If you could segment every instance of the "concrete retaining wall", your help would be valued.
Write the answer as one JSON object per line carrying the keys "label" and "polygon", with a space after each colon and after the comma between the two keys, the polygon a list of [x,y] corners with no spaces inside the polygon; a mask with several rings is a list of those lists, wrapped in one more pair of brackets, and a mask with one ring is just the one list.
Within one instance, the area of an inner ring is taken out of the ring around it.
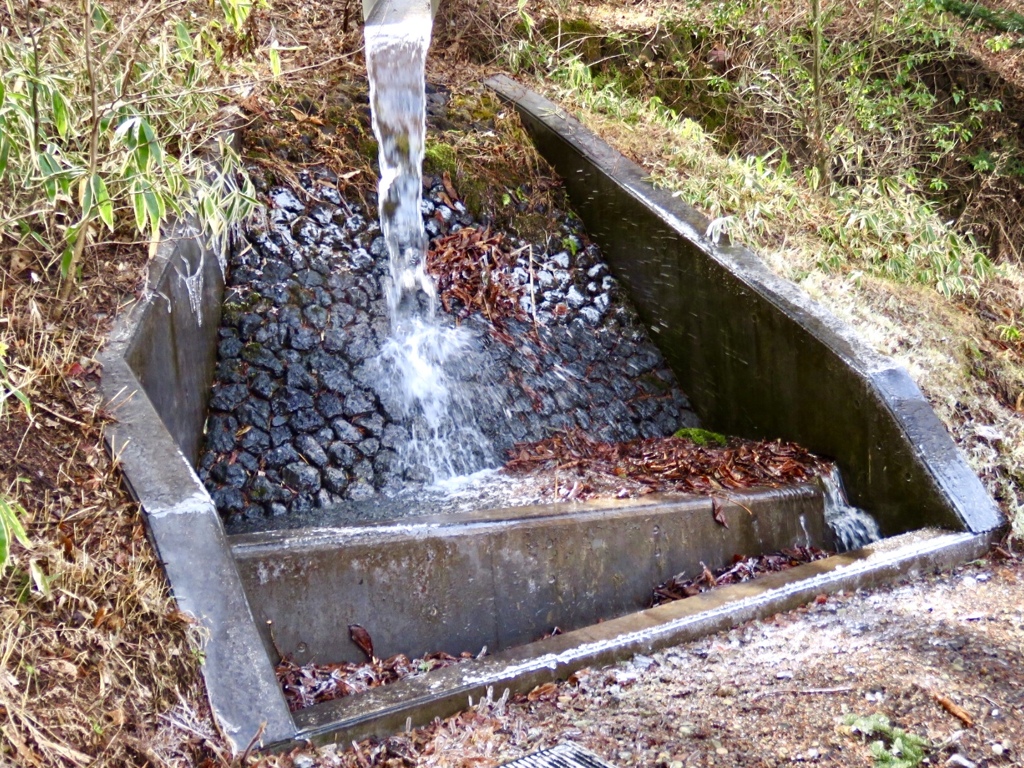
{"label": "concrete retaining wall", "polygon": [[621,155],[551,103],[504,76],[486,81],[500,96],[514,104],[537,147],[564,180],[575,209],[620,279],[704,423],[718,431],[753,438],[785,438],[838,461],[852,502],[875,514],[886,536],[931,524],[982,533],[1002,526],[1003,517],[906,371],[868,348],[853,331],[788,282],[772,274],[754,253],[739,245],[714,245],[705,236],[709,221],[669,193],[651,186],[643,169]]}
{"label": "concrete retaining wall", "polygon": [[411,519],[399,524],[231,536],[232,546],[248,595],[258,613],[259,625],[273,629],[275,647],[295,662],[365,660],[344,629],[352,623],[363,625],[374,639],[375,654],[383,658],[400,652],[414,657],[441,650],[454,654],[487,648],[492,652],[536,640],[555,627],[568,631],[649,607],[654,586],[681,572],[697,576],[702,562],[713,570],[731,563],[733,554],[754,555],[796,545],[830,546],[820,488],[810,486],[739,493],[717,502],[728,527],[715,522],[711,498],[518,508],[435,520]]}
{"label": "concrete retaining wall", "polygon": [[[194,616],[208,633],[203,670],[213,714],[234,749],[239,752],[260,732],[268,743],[292,737],[294,726],[251,613],[217,510],[192,468],[202,437],[214,366],[223,284],[217,259],[186,227],[178,226],[168,231],[151,268],[145,297],[121,319],[102,354],[104,399],[115,420],[105,433],[112,454],[119,459],[129,487],[143,508],[149,533],[181,610]],[[186,283],[186,276],[203,275],[195,309]]]}

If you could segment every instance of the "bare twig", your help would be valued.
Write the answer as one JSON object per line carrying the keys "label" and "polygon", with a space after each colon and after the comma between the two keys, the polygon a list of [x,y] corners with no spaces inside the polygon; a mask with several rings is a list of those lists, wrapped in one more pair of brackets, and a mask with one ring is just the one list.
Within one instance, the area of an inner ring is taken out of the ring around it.
{"label": "bare twig", "polygon": [[260,725],[257,731],[253,736],[241,756],[239,761],[241,765],[245,765],[254,747],[262,738],[266,730],[267,724],[264,720]]}
{"label": "bare twig", "polygon": [[84,429],[89,429],[91,425],[60,413],[41,402],[34,400],[32,405],[48,414],[69,424]]}
{"label": "bare twig", "polygon": [[823,695],[845,693],[851,692],[854,688],[847,686],[842,687],[828,688],[793,689],[793,688],[771,690],[758,692],[751,697],[751,700],[773,695]]}

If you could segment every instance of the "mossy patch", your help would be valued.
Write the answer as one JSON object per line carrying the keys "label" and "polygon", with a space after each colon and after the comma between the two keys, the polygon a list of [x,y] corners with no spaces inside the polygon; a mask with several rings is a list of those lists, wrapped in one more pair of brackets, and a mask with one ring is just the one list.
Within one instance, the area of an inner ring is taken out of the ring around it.
{"label": "mossy patch", "polygon": [[482,221],[500,229],[508,230],[529,241],[543,241],[556,226],[553,221],[566,206],[560,185],[545,162],[536,153],[515,112],[507,108],[490,92],[475,86],[450,93],[444,118],[428,117],[428,132],[423,171],[427,177],[447,175],[460,200]]}
{"label": "mossy patch", "polygon": [[725,446],[728,441],[725,435],[711,431],[699,428],[682,428],[675,432],[673,437],[687,439],[699,446],[704,447],[711,445]]}

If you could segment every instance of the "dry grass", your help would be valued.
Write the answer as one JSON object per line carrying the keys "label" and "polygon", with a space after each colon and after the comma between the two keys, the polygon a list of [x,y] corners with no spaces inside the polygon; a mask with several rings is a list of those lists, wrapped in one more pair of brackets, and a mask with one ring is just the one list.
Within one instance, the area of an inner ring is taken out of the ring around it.
{"label": "dry grass", "polygon": [[[21,505],[32,548],[13,546],[12,563],[0,583],[0,766],[226,766],[234,763],[210,713],[200,675],[203,639],[192,619],[177,610],[145,531],[139,508],[124,488],[117,462],[106,453],[102,430],[111,417],[102,411],[97,385],[102,374],[95,357],[121,308],[136,297],[144,283],[145,245],[110,243],[86,249],[82,273],[87,276],[68,301],[59,297],[46,265],[28,250],[5,254],[0,263],[0,342],[6,344],[10,382],[31,401],[30,411],[10,397],[0,424],[0,492]],[[259,121],[286,126],[279,134],[280,143],[298,142],[303,131],[326,124],[315,111],[333,104],[333,116],[355,114],[353,100],[330,101],[333,84],[358,79],[360,32],[354,21],[346,33],[333,6],[319,3],[275,3],[273,9],[258,12],[250,26],[255,46],[275,40],[283,47],[304,42],[303,49],[282,54],[285,73],[281,80],[251,83],[240,106]],[[340,142],[324,133],[325,141],[312,147],[315,156],[336,156],[336,166],[350,172],[347,135]],[[321,100],[287,105],[282,97],[298,84]],[[268,152],[270,166],[294,172],[280,157]],[[363,175],[370,177],[370,163],[364,162]]]}
{"label": "dry grass", "polygon": [[3,340],[8,344],[12,379],[31,400],[31,414],[19,405],[9,407],[0,436],[0,487],[23,506],[32,548],[14,547],[12,565],[0,584],[0,706],[4,715],[0,735],[0,762],[29,766],[187,766],[209,759],[223,763],[223,750],[203,699],[200,681],[201,639],[192,623],[175,609],[142,523],[138,507],[124,490],[116,464],[109,459],[103,443],[104,415],[95,386],[101,374],[94,357],[120,301],[137,286],[142,262],[132,253],[108,251],[89,270],[105,277],[81,284],[78,298],[69,304],[56,299],[52,284],[33,281],[31,273],[0,272]]}

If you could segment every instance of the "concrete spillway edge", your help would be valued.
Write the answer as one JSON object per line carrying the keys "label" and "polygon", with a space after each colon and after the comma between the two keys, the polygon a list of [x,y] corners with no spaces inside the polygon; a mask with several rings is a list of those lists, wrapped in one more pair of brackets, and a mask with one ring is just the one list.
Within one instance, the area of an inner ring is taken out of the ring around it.
{"label": "concrete spillway edge", "polygon": [[991,546],[992,534],[949,533],[933,530],[916,532],[882,541],[866,548],[769,575],[750,582],[722,588],[547,639],[372,690],[355,697],[342,698],[295,713],[297,741],[319,743],[352,741],[387,735],[456,713],[487,696],[499,698],[505,690],[519,694],[551,680],[560,680],[585,667],[599,667],[641,653],[649,653],[800,606],[820,595],[881,585],[906,576],[918,576],[936,570],[942,570],[982,555]]}
{"label": "concrete spillway edge", "polygon": [[[132,494],[142,505],[150,537],[180,609],[196,618],[205,631],[203,672],[212,712],[234,751],[243,751],[254,737],[268,743],[292,737],[295,728],[257,629],[219,516],[210,496],[191,467],[201,439],[212,374],[223,286],[217,259],[186,226],[170,226],[151,269],[145,297],[119,321],[102,354],[102,395],[115,420],[104,433],[111,454],[119,462]],[[196,274],[202,274],[200,302],[194,312],[189,291],[196,291]]]}
{"label": "concrete spillway edge", "polygon": [[838,461],[852,502],[876,515],[886,536],[930,525],[982,533],[1003,527],[1004,518],[908,373],[892,361],[874,352],[846,325],[789,282],[773,274],[756,255],[741,245],[712,243],[706,236],[708,220],[676,197],[650,184],[648,172],[623,156],[551,102],[505,76],[497,76],[485,83],[502,98],[514,105],[541,154],[563,178],[574,207],[622,281],[702,419],[715,430],[747,436],[790,439]]}

